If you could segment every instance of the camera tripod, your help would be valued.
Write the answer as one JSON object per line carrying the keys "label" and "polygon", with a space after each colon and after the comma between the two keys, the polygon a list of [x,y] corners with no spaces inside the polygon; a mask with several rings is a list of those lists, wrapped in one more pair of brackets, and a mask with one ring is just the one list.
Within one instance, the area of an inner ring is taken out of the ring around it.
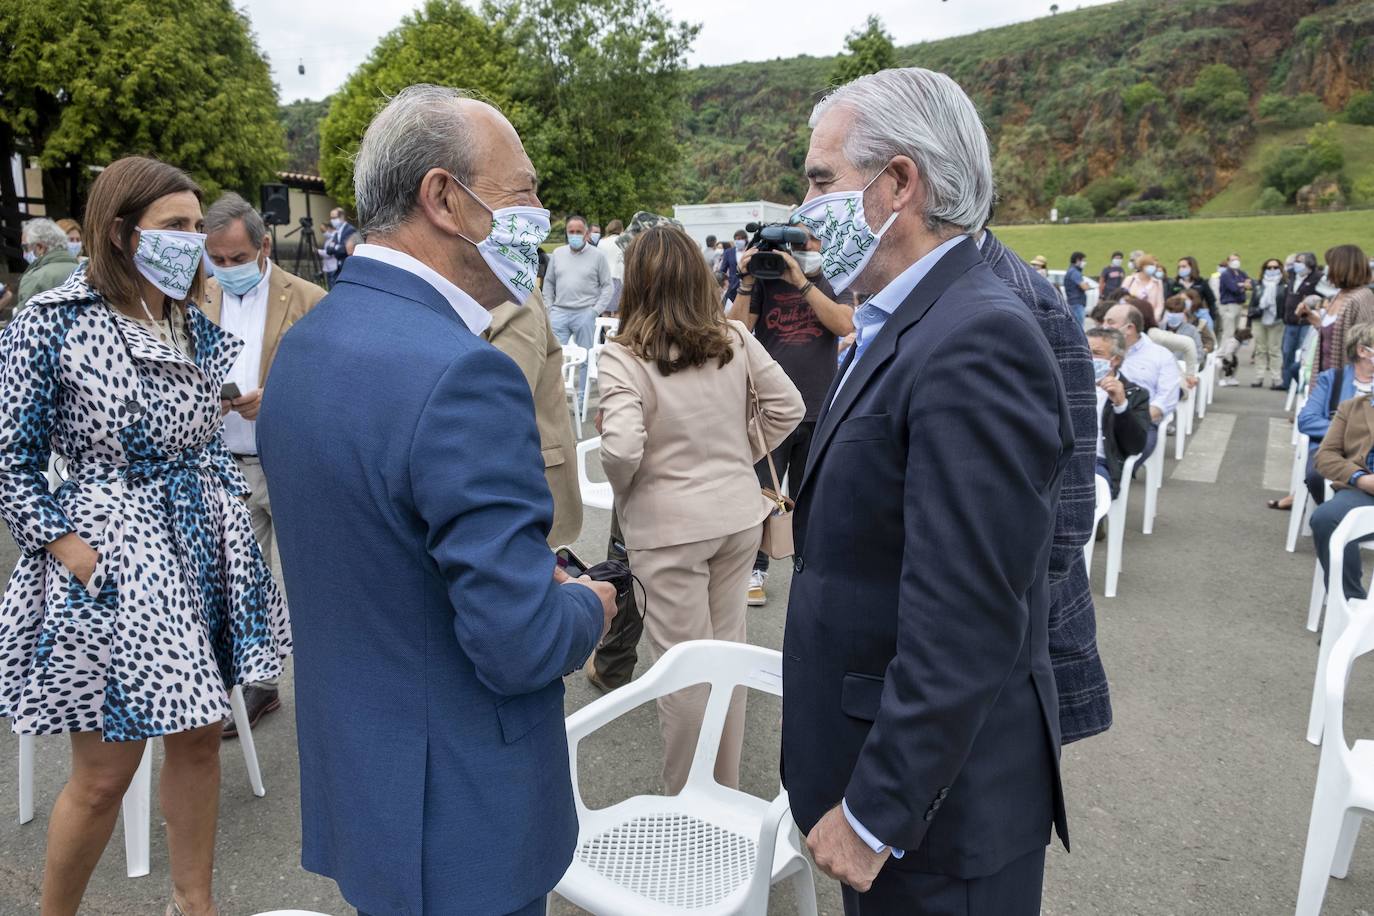
{"label": "camera tripod", "polygon": [[[300,219],[298,227],[287,233],[286,238],[299,234],[293,272],[297,275],[321,286],[325,285],[319,253],[319,245],[313,227],[313,219],[308,216]],[[309,271],[303,272],[303,265]]]}

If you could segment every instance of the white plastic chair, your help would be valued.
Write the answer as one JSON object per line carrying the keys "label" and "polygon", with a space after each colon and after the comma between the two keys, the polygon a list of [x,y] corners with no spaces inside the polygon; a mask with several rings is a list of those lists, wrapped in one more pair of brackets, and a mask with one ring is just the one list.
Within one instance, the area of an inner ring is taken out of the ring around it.
{"label": "white plastic chair", "polygon": [[1166,433],[1169,426],[1175,420],[1175,411],[1171,411],[1159,422],[1155,449],[1145,461],[1146,489],[1145,493],[1144,514],[1142,532],[1147,535],[1152,533],[1154,520],[1157,512],[1158,493],[1163,483],[1165,454],[1167,447]]}
{"label": "white plastic chair", "polygon": [[[1175,461],[1180,460],[1184,457],[1186,438],[1192,433],[1191,420],[1194,408],[1189,399],[1192,395],[1180,380],[1180,400],[1174,412],[1175,442]],[[1178,363],[1181,378],[1186,376],[1186,364],[1180,359]],[[1161,424],[1161,437],[1163,433],[1163,424]]]}
{"label": "white plastic chair", "polygon": [[1328,573],[1326,595],[1326,618],[1323,627],[1306,739],[1313,744],[1321,744],[1326,706],[1323,692],[1331,653],[1334,645],[1341,637],[1352,618],[1371,606],[1369,599],[1350,601],[1346,598],[1342,584],[1345,548],[1349,544],[1374,534],[1374,507],[1352,509],[1332,533],[1328,550]]}
{"label": "white plastic chair", "polygon": [[598,317],[595,321],[594,346],[604,345],[608,339],[618,333],[619,323],[619,319],[612,317]]}
{"label": "white plastic chair", "polygon": [[1123,552],[1129,492],[1132,481],[1132,476],[1139,459],[1139,455],[1132,455],[1125,459],[1118,496],[1112,500],[1107,516],[1107,562],[1104,586],[1104,597],[1116,597],[1119,577],[1123,567]]}
{"label": "white plastic chair", "polygon": [[1096,532],[1100,523],[1107,515],[1110,510],[1112,501],[1109,482],[1099,474],[1094,474],[1096,488],[1095,495],[1095,507],[1093,519],[1092,534],[1084,547],[1084,553],[1085,567],[1089,576],[1091,576],[1092,560],[1096,539]]}
{"label": "white plastic chair", "polygon": [[595,343],[588,353],[587,360],[587,370],[583,387],[579,416],[581,424],[585,425],[588,413],[591,392],[596,381],[599,377],[599,356],[604,347],[604,343]]}
{"label": "white plastic chair", "polygon": [[[771,885],[787,879],[793,883],[799,915],[816,916],[815,883],[784,791],[770,802],[717,784],[713,767],[733,690],[740,685],[782,696],[781,654],[777,651],[740,643],[703,640],[674,645],[643,677],[608,694],[567,717],[567,727],[579,836],[573,862],[554,893],[599,916],[666,916],[691,912],[696,916],[766,916]],[[692,766],[683,790],[676,796],[636,796],[602,809],[587,809],[578,786],[577,753],[580,742],[593,732],[648,701],[700,683],[711,687]]]}
{"label": "white plastic chair", "polygon": [[1330,877],[1346,878],[1363,818],[1374,813],[1374,741],[1358,739],[1352,747],[1347,745],[1343,725],[1343,705],[1350,672],[1356,658],[1374,649],[1374,613],[1367,604],[1359,610],[1331,649],[1324,677],[1317,683],[1326,723],[1326,738],[1322,746],[1297,900],[1296,916],[1319,916]]}
{"label": "white plastic chair", "polygon": [[1305,481],[1308,452],[1310,447],[1309,436],[1300,433],[1294,449],[1294,458],[1291,469],[1289,491],[1293,498],[1285,546],[1288,553],[1294,552],[1299,534],[1303,532],[1311,502]]}
{"label": "white plastic chair", "polygon": [[[1318,632],[1321,624],[1321,614],[1326,602],[1328,593],[1327,580],[1323,578],[1320,562],[1314,560],[1314,575],[1310,595],[1308,615],[1306,626],[1310,632]],[[1325,484],[1325,497],[1328,501],[1334,492],[1329,480]],[[1361,549],[1374,552],[1374,542],[1361,544]],[[1306,533],[1311,534],[1309,526]]]}
{"label": "white plastic chair", "polygon": [[562,346],[563,356],[563,377],[566,395],[572,399],[572,408],[574,419],[580,414],[577,380],[578,368],[588,362],[589,350],[573,343],[569,343]]}
{"label": "white plastic chair", "polygon": [[607,510],[611,510],[613,506],[613,492],[610,482],[593,481],[588,474],[588,457],[591,452],[600,448],[602,438],[598,436],[579,442],[576,447],[577,472],[582,500],[585,506]]}
{"label": "white plastic chair", "polygon": [[1298,394],[1298,380],[1294,378],[1288,389],[1284,408],[1285,412],[1293,412]]}
{"label": "white plastic chair", "polygon": [[[126,856],[126,872],[129,877],[147,876],[150,871],[150,835],[152,744],[149,740],[137,770],[122,800]],[[237,728],[251,787],[256,797],[266,796],[241,686],[236,684],[230,695],[231,710]],[[34,735],[19,735],[19,822],[24,825],[34,818]]]}

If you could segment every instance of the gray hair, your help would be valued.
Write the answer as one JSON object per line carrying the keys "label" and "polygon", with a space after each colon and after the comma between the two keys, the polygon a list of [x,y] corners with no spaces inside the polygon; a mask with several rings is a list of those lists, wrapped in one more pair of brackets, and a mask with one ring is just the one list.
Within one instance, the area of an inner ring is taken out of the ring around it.
{"label": "gray hair", "polygon": [[1315,271],[1317,264],[1317,258],[1313,252],[1299,252],[1295,258],[1295,262],[1300,261],[1307,266],[1309,273]]}
{"label": "gray hair", "polygon": [[473,147],[470,126],[456,103],[471,96],[462,90],[428,84],[416,84],[403,89],[378,112],[365,133],[354,162],[354,185],[357,214],[365,236],[390,233],[408,221],[413,212],[422,178],[433,168],[444,168],[465,184],[471,184],[473,165]]}
{"label": "gray hair", "polygon": [[1123,356],[1126,350],[1124,337],[1119,330],[1102,326],[1089,329],[1086,333],[1087,338],[1098,338],[1108,340],[1112,346],[1112,356],[1116,357]]}
{"label": "gray hair", "polygon": [[22,236],[24,244],[42,244],[47,251],[66,251],[65,246],[67,242],[67,235],[53,220],[45,218],[34,218],[23,223],[22,230]]}
{"label": "gray hair", "polygon": [[926,227],[934,232],[943,224],[955,226],[967,233],[981,229],[993,205],[995,189],[987,135],[973,102],[954,80],[943,74],[920,68],[889,69],[864,76],[832,91],[815,106],[809,122],[813,129],[825,113],[836,105],[852,113],[854,120],[843,145],[845,156],[857,167],[870,170],[883,167],[896,156],[907,156],[916,163],[927,191],[924,218]]}
{"label": "gray hair", "polygon": [[227,229],[237,221],[242,221],[251,245],[255,248],[261,248],[267,229],[262,217],[243,197],[231,191],[222,195],[207,209],[204,219],[204,231],[208,236]]}

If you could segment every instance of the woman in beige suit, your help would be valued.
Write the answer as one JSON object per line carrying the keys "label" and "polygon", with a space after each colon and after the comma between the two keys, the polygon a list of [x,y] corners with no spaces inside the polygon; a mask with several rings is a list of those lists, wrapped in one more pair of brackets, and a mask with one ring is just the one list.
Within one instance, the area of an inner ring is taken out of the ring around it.
{"label": "woman in beige suit", "polygon": [[[599,367],[603,467],[612,485],[633,568],[646,589],[645,628],[654,659],[679,642],[698,638],[745,642],[746,586],[770,504],[761,494],[753,464],[782,442],[805,415],[802,397],[786,375],[742,324],[724,318],[712,275],[689,236],[672,226],[659,226],[641,233],[625,251],[620,333],[602,350]],[[708,693],[705,686],[667,696],[657,703],[665,747],[664,782],[669,794],[678,792],[686,782]],[[714,774],[722,785],[737,787],[744,722],[743,690],[731,705]],[[751,420],[747,383],[752,375],[760,410]]]}

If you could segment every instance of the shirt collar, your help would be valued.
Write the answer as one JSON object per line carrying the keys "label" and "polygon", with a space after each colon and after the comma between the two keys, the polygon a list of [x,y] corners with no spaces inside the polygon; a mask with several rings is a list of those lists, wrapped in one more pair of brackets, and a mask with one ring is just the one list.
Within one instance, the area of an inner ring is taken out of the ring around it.
{"label": "shirt collar", "polygon": [[879,309],[890,316],[906,299],[945,254],[967,238],[964,233],[947,240],[913,264],[870,299],[865,305]]}
{"label": "shirt collar", "polygon": [[413,274],[428,282],[445,298],[464,323],[474,335],[481,335],[491,324],[490,313],[456,285],[419,260],[400,250],[373,243],[364,243],[356,246],[353,256],[373,259]]}

